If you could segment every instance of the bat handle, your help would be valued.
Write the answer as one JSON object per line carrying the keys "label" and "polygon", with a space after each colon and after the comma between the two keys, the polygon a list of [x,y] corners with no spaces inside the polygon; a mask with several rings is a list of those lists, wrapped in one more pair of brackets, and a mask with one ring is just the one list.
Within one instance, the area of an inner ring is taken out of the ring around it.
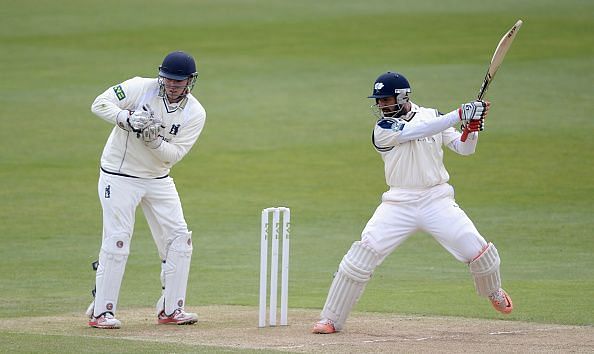
{"label": "bat handle", "polygon": [[[490,78],[488,73],[487,73],[478,95],[477,98],[478,100],[482,100],[490,82]],[[461,142],[465,142],[470,132],[470,131],[466,126],[463,131],[462,135],[460,139]]]}
{"label": "bat handle", "polygon": [[461,139],[460,137],[461,142],[465,142],[467,139],[469,133],[470,133],[469,129],[465,127],[462,134]]}

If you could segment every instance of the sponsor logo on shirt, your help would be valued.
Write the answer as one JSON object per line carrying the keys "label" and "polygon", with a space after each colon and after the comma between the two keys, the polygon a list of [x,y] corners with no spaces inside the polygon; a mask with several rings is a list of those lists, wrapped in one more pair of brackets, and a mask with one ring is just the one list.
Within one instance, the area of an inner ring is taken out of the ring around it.
{"label": "sponsor logo on shirt", "polygon": [[115,91],[116,96],[120,101],[124,99],[126,96],[121,86],[122,85],[118,85],[118,86],[113,87],[114,93]]}

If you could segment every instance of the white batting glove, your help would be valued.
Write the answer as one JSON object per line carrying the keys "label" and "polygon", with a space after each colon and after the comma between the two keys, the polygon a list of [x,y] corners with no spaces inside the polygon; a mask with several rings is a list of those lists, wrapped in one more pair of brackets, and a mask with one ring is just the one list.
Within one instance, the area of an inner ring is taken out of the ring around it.
{"label": "white batting glove", "polygon": [[477,100],[469,103],[462,104],[458,111],[460,120],[461,120],[464,126],[468,125],[471,121],[484,119],[485,118],[490,107],[490,103],[486,101]]}

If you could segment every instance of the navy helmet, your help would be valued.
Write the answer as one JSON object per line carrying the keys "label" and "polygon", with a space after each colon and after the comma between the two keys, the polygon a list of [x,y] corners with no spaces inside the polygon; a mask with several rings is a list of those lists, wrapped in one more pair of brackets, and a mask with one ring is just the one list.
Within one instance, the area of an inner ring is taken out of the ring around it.
{"label": "navy helmet", "polygon": [[377,103],[380,98],[395,97],[396,103],[393,107],[392,115],[397,116],[401,113],[404,107],[405,103],[410,102],[409,93],[411,93],[410,85],[407,79],[402,74],[394,72],[387,72],[382,74],[375,80],[372,93],[368,98],[374,98],[377,104],[373,106],[375,114],[379,117],[384,117],[384,112],[378,107]]}
{"label": "navy helmet", "polygon": [[183,80],[193,76],[197,75],[196,67],[194,59],[187,53],[180,51],[176,51],[167,55],[164,59],[162,65],[159,66],[159,76],[175,80]]}
{"label": "navy helmet", "polygon": [[194,58],[190,55],[182,51],[175,51],[168,54],[164,59],[162,63],[159,67],[159,83],[161,87],[161,90],[164,90],[163,78],[174,80],[184,80],[188,79],[184,96],[188,94],[193,88],[196,82],[198,75]]}
{"label": "navy helmet", "polygon": [[375,80],[372,95],[368,96],[368,98],[383,98],[392,96],[396,97],[398,101],[405,98],[408,102],[408,95],[411,91],[410,85],[407,79],[401,74],[393,72],[387,72],[382,74]]}

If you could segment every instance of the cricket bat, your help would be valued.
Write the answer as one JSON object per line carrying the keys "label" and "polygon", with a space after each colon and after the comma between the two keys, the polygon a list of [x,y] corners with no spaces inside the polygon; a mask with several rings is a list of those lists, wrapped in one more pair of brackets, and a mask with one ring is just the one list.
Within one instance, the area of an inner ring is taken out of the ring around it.
{"label": "cricket bat", "polygon": [[[482,100],[487,90],[502,62],[514,39],[516,35],[523,23],[522,20],[518,20],[506,34],[502,37],[497,46],[478,94],[478,100]],[[460,139],[462,142],[466,141],[469,131],[467,128],[465,128]]]}

